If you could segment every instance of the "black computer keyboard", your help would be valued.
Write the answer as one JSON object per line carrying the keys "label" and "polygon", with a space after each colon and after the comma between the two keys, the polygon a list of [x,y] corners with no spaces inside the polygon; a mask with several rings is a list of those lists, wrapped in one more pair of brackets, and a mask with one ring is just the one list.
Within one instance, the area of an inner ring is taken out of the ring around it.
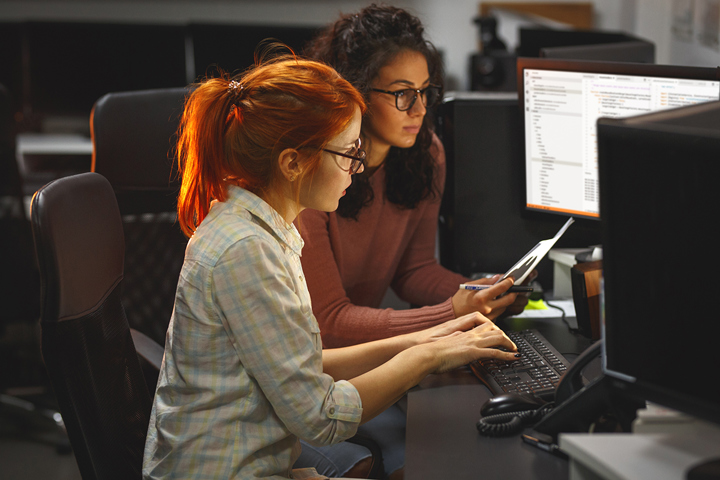
{"label": "black computer keyboard", "polygon": [[491,391],[495,395],[511,392],[531,394],[544,400],[553,401],[555,389],[563,373],[569,368],[570,364],[537,330],[532,329],[518,332],[507,333],[508,337],[515,343],[522,356],[517,360],[510,362],[493,359],[480,360],[470,364],[472,371]]}

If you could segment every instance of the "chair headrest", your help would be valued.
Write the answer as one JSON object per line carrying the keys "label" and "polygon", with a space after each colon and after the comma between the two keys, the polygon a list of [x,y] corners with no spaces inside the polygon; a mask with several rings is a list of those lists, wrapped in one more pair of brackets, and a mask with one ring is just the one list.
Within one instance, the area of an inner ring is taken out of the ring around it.
{"label": "chair headrest", "polygon": [[174,149],[176,141],[176,133],[183,110],[185,97],[191,91],[187,88],[169,88],[128,92],[110,93],[103,96],[94,105],[90,122],[93,145],[92,171],[104,175],[116,191],[129,190],[156,190],[177,191],[179,187]]}
{"label": "chair headrest", "polygon": [[122,279],[124,264],[124,237],[121,219],[113,189],[104,177],[96,173],[84,173],[55,180],[38,190],[32,200],[31,219],[42,284],[42,321],[49,322],[67,320],[88,314],[100,306],[107,296]]}

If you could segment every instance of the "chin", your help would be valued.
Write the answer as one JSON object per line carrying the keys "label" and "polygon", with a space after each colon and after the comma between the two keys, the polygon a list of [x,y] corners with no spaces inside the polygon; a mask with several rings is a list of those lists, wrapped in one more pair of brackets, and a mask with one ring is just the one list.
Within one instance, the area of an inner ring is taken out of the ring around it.
{"label": "chin", "polygon": [[328,213],[333,212],[337,210],[339,206],[339,200],[332,205],[328,204],[327,206],[323,208],[323,211],[328,212]]}
{"label": "chin", "polygon": [[417,135],[412,135],[412,137],[408,138],[407,138],[397,147],[404,148],[409,148],[415,145],[415,144],[417,140]]}

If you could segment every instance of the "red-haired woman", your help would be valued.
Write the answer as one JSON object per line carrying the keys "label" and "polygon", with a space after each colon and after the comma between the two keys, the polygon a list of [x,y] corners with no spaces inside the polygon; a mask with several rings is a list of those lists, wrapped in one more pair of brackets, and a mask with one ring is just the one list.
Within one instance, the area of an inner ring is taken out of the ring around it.
{"label": "red-haired woman", "polygon": [[[178,155],[183,181],[178,203],[179,222],[190,238],[179,282],[147,437],[143,470],[144,478],[289,478],[300,451],[299,437],[314,445],[331,445],[353,436],[359,424],[377,415],[427,374],[447,370],[484,356],[513,359],[515,346],[493,323],[479,315],[470,315],[426,331],[346,348],[323,351],[300,261],[302,239],[292,223],[304,208],[333,211],[350,183],[353,174],[363,169],[364,153],[359,147],[360,122],[365,106],[361,95],[331,68],[321,63],[282,57],[255,67],[242,76],[209,79],[198,85],[187,99],[179,132]],[[314,471],[293,472],[294,478],[313,478]]]}

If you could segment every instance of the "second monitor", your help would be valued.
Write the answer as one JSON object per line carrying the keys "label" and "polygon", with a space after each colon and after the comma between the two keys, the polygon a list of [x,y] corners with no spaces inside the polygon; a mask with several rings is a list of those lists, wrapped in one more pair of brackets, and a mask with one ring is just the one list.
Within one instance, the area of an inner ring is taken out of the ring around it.
{"label": "second monitor", "polygon": [[587,218],[599,218],[599,196],[596,124],[599,117],[623,117],[720,99],[720,69],[611,62],[593,62],[546,59],[521,58],[517,61],[519,101],[522,106],[524,134],[524,161],[526,209]]}

